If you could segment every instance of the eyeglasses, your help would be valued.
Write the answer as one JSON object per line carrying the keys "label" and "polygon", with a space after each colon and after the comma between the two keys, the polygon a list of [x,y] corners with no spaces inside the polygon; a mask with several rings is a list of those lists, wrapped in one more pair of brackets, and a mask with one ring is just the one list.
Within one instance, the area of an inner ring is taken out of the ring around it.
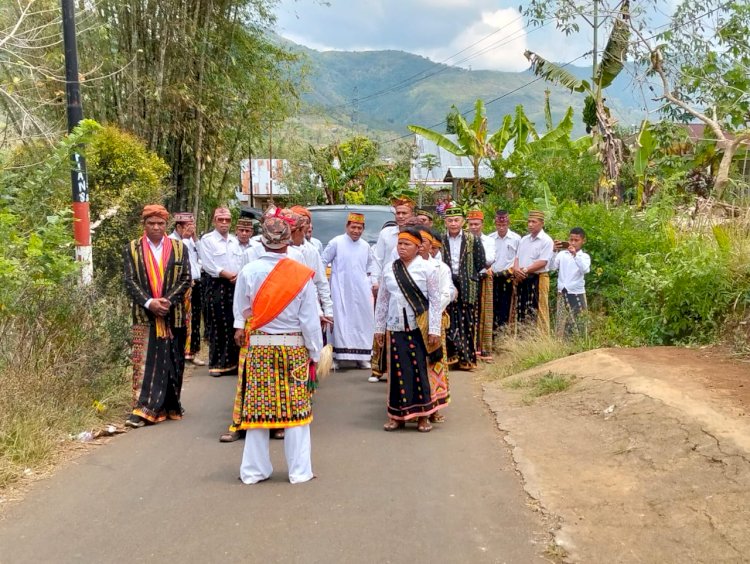
{"label": "eyeglasses", "polygon": [[219,223],[231,223],[231,218],[216,218],[215,221]]}

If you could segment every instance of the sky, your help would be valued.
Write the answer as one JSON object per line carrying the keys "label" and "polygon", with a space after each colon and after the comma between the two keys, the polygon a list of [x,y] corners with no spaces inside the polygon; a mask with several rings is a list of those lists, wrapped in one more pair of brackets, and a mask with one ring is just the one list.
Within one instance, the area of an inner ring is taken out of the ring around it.
{"label": "sky", "polygon": [[[518,0],[513,3],[507,0],[281,0],[277,9],[277,32],[289,40],[317,50],[368,50],[397,49],[423,55],[434,61],[473,69],[519,71],[529,67],[523,53],[527,48],[557,62],[571,61],[591,49],[591,34],[584,31],[574,37],[566,37],[551,25],[541,28],[528,27],[518,11]],[[591,60],[584,58],[575,63],[584,67]]]}

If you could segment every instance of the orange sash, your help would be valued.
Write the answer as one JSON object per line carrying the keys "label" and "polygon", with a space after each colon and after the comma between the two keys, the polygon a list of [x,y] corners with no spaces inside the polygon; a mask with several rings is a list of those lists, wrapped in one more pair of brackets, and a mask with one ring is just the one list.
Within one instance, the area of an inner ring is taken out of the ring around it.
{"label": "orange sash", "polygon": [[253,301],[252,310],[253,314],[249,329],[254,330],[267,324],[277,317],[303,289],[305,285],[314,275],[314,271],[294,260],[285,257],[274,267],[261,285]]}

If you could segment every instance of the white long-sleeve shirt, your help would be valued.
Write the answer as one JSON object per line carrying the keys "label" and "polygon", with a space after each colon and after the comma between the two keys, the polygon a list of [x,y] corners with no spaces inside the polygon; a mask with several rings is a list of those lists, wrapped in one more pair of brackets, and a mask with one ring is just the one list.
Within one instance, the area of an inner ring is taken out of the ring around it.
{"label": "white long-sleeve shirt", "polygon": [[[269,334],[285,334],[301,332],[311,360],[318,362],[323,343],[317,304],[317,293],[314,285],[310,279],[301,291],[275,319],[257,329]],[[281,259],[288,258],[286,254],[265,252],[260,257],[242,268],[237,279],[233,305],[234,325],[236,329],[244,328],[246,319],[252,316],[252,304],[259,289],[269,274]]]}
{"label": "white long-sleeve shirt", "polygon": [[513,231],[509,229],[504,237],[500,237],[497,232],[493,233],[487,236],[494,242],[494,261],[492,265],[492,269],[494,273],[500,273],[512,267],[514,262],[521,236]]}
{"label": "white long-sleeve shirt", "polygon": [[490,235],[482,234],[481,235],[480,239],[484,249],[485,255],[485,265],[491,266],[495,259],[495,241]]}
{"label": "white long-sleeve shirt", "polygon": [[568,293],[578,295],[585,294],[585,276],[590,270],[591,260],[589,255],[581,250],[576,253],[575,257],[566,249],[555,254],[553,258],[551,270],[558,270],[558,280],[557,287],[559,293],[566,289]]}
{"label": "white long-sleeve shirt", "polygon": [[447,307],[457,296],[457,290],[453,284],[452,275],[450,267],[437,257],[434,257],[430,259],[435,265],[438,270],[439,285],[440,291],[440,297],[441,311],[444,312]]}
{"label": "white long-sleeve shirt", "polygon": [[305,240],[302,245],[289,247],[292,249],[299,251],[304,259],[302,263],[316,272],[313,278],[322,312],[327,317],[333,317],[333,305],[330,287],[320,253],[318,252],[313,244]]}
{"label": "white long-sleeve shirt", "polygon": [[238,241],[234,235],[230,234],[225,238],[215,230],[204,235],[201,239],[201,243],[199,247],[200,257],[204,271],[214,278],[218,278],[223,271],[238,273],[242,266],[242,255],[243,251]]}
{"label": "white long-sleeve shirt", "polygon": [[389,262],[393,251],[396,247],[399,230],[398,226],[390,226],[381,230],[376,244],[374,248],[374,263],[370,275],[373,286],[379,283],[382,273]]}
{"label": "white long-sleeve shirt", "polygon": [[172,239],[178,241],[182,241],[183,244],[188,253],[190,263],[191,275],[192,280],[197,280],[201,278],[201,266],[196,243],[192,238],[183,238],[175,231],[168,236]]}
{"label": "white long-sleeve shirt", "polygon": [[554,243],[550,236],[545,233],[543,229],[535,236],[528,234],[521,238],[517,249],[518,267],[523,268],[528,267],[538,260],[542,260],[546,263],[543,268],[539,269],[536,273],[545,273],[549,271],[553,253],[553,249]]}
{"label": "white long-sleeve shirt", "polygon": [[[375,311],[375,333],[384,333],[386,329],[390,331],[404,331],[407,323],[412,330],[417,328],[416,315],[401,291],[392,268],[387,268],[382,275]],[[439,336],[441,332],[441,304],[439,272],[431,263],[418,256],[408,265],[407,270],[416,284],[428,300],[428,316],[429,334]],[[403,318],[406,311],[406,319]]]}

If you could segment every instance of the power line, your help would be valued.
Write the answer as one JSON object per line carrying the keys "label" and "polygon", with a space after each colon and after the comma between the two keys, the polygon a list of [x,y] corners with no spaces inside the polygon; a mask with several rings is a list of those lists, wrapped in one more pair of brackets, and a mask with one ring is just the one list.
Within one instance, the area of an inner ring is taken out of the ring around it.
{"label": "power line", "polygon": [[[520,15],[519,17],[507,23],[496,30],[457,52],[437,63],[439,65],[447,65],[436,71],[429,72],[430,69],[426,69],[409,76],[394,84],[385,88],[359,98],[359,103],[402,89],[437,75],[462,63],[495,48],[503,45],[512,40],[518,39],[514,36],[527,29],[525,25],[522,29],[514,32],[509,36],[500,39],[491,45],[448,66],[447,62],[475,46],[485,41],[511,25],[523,18]],[[350,106],[354,102],[347,102],[330,106],[325,109],[331,110]],[[539,29],[550,23],[546,21]]]}
{"label": "power line", "polygon": [[[485,103],[485,107],[511,95],[545,78],[541,77],[538,77]],[[559,67],[563,68],[570,65],[579,60],[591,54],[590,50],[574,59],[563,64]],[[404,139],[413,136],[412,132],[386,141],[380,145],[384,145]],[[428,129],[433,129],[448,122],[445,119],[428,127]],[[461,113],[462,116],[466,116],[472,112],[474,108],[471,108]]]}

